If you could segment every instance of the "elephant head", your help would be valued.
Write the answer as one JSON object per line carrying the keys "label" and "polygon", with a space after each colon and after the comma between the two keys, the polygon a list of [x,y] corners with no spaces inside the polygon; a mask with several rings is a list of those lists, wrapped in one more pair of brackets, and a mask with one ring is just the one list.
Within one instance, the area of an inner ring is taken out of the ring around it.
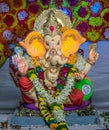
{"label": "elephant head", "polygon": [[28,34],[24,41],[21,41],[20,44],[22,46],[26,49],[29,55],[33,57],[43,57],[46,61],[50,63],[50,65],[55,66],[58,64],[58,65],[62,65],[66,63],[69,56],[72,54],[77,52],[82,42],[83,43],[85,40],[86,39],[82,37],[76,30],[72,29],[67,29],[66,31],[62,32],[62,29],[63,25],[59,22],[55,16],[55,13],[52,11],[50,11],[48,15],[48,17],[46,21],[43,25],[43,36],[38,32],[34,31]]}
{"label": "elephant head", "polygon": [[[39,33],[38,31],[34,31],[28,34],[25,40],[21,41],[20,44],[22,46],[26,49],[28,54],[32,57],[37,58],[38,56],[40,66],[43,68],[44,72],[44,81],[47,86],[53,87],[53,86],[55,87],[57,83],[57,79],[59,72],[60,69],[63,64],[67,63],[67,61],[70,55],[77,52],[80,46],[85,40],[76,30],[72,29],[68,29],[63,32],[62,30],[63,26],[62,21],[60,23],[59,21],[56,17],[54,12],[52,10],[48,13],[46,21],[41,26],[42,31],[43,29],[43,33]],[[37,24],[36,26],[40,28],[40,27],[37,22]]]}

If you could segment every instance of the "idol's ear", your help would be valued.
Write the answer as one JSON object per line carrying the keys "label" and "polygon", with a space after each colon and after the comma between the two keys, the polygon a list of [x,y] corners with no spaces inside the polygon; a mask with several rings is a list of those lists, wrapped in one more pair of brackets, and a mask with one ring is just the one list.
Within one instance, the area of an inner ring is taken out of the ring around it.
{"label": "idol's ear", "polygon": [[26,36],[25,40],[24,40],[18,43],[23,47],[24,47],[29,55],[33,57],[42,57],[46,52],[46,50],[43,43],[43,39],[41,34],[35,31],[32,32],[31,32]]}
{"label": "idol's ear", "polygon": [[68,57],[72,54],[76,53],[78,50],[81,44],[87,40],[81,36],[78,31],[73,29],[68,29],[70,30],[66,30],[62,35],[62,42],[61,46],[62,44],[61,48],[62,54],[66,57]]}

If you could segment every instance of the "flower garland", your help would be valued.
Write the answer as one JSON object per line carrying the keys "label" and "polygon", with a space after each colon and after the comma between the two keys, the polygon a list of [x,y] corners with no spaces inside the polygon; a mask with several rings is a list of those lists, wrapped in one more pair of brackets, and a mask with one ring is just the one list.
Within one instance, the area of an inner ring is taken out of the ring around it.
{"label": "flower garland", "polygon": [[[33,70],[29,72],[28,71],[28,76],[30,80],[31,80],[33,84],[36,89],[39,101],[39,106],[41,113],[44,118],[44,119],[50,128],[56,128],[56,130],[60,130],[64,128],[66,130],[68,129],[65,121],[64,106],[63,107],[64,102],[67,98],[73,87],[75,82],[74,83],[74,78],[71,76],[68,77],[68,73],[69,74],[76,72],[77,70],[73,68],[73,66],[69,64],[66,64],[61,68],[57,82],[57,86],[56,87],[57,89],[53,95],[50,95],[46,89],[44,87],[39,81],[39,79],[43,79],[43,69],[42,71],[41,67],[37,67],[36,70],[37,73],[35,75],[35,71]],[[48,106],[49,104],[49,108],[48,110]]]}
{"label": "flower garland", "polygon": [[62,90],[60,94],[54,98],[54,97],[51,96],[53,95],[50,95],[39,81],[39,80],[40,79],[36,78],[32,81],[33,83],[33,84],[38,92],[38,94],[43,96],[43,97],[49,105],[50,105],[56,102],[56,103],[61,104],[63,104],[67,97],[68,97],[69,93],[70,92],[72,87],[74,84],[74,78],[70,78],[68,77],[66,85],[64,88],[59,87],[59,89],[57,84],[57,88],[60,90]]}

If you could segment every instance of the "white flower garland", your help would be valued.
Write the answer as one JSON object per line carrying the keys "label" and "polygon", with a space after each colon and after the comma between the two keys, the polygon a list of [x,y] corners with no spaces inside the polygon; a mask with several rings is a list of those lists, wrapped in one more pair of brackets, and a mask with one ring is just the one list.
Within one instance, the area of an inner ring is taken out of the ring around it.
{"label": "white flower garland", "polygon": [[[75,82],[73,77],[68,77],[66,85],[62,91],[61,91],[59,95],[54,98],[54,97],[51,96],[53,95],[50,95],[39,81],[37,77],[32,81],[34,86],[35,87],[37,92],[39,93],[37,94],[40,94],[50,106],[54,103],[61,104],[65,103],[64,102],[67,98],[69,94],[72,90],[72,86],[73,87]],[[60,110],[53,110],[52,112],[54,116],[54,117],[58,122],[65,121],[65,117],[64,110],[62,109],[58,109]]]}
{"label": "white flower garland", "polygon": [[53,98],[55,97],[52,97],[52,95],[50,95],[39,81],[39,80],[37,77],[32,81],[34,86],[36,89],[36,90],[38,93],[39,94],[44,98],[46,102],[50,105],[54,103],[63,104],[64,102],[67,98],[72,89],[72,86],[74,86],[74,78],[72,77],[68,77],[66,85],[64,88],[57,97]]}
{"label": "white flower garland", "polygon": [[60,109],[61,110],[53,110],[52,112],[54,116],[55,119],[59,122],[63,121],[62,122],[64,121],[65,123],[65,117],[64,110]]}

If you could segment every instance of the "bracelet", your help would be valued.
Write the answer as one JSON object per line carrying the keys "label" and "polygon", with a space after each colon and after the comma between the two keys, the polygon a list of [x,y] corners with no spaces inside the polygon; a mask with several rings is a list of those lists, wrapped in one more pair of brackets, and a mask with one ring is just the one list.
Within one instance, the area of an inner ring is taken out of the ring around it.
{"label": "bracelet", "polygon": [[91,64],[89,65],[94,65],[95,63],[96,62],[92,63],[88,58],[87,63]]}

